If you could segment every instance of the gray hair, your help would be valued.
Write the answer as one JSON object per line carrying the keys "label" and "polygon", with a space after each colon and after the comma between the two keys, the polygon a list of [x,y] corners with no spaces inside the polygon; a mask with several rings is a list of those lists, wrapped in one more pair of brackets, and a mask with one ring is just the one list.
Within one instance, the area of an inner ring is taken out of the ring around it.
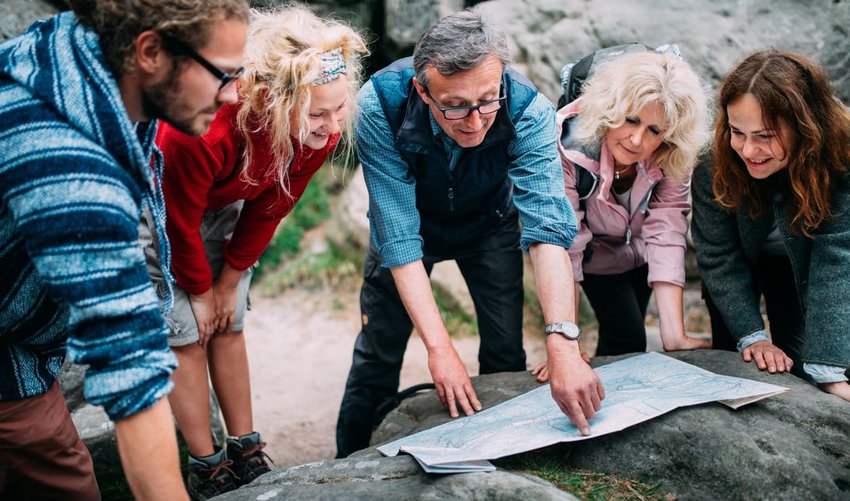
{"label": "gray hair", "polygon": [[426,69],[431,65],[442,75],[450,75],[475,68],[489,55],[495,55],[505,67],[510,64],[511,57],[505,33],[496,25],[487,21],[476,9],[468,9],[443,18],[429,28],[422,36],[415,47],[413,55],[413,64],[417,81],[423,85],[427,85]]}

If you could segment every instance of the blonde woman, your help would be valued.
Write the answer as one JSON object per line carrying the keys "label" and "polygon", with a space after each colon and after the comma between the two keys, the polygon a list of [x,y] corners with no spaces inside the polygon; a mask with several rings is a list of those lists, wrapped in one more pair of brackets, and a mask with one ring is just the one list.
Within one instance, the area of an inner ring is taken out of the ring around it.
{"label": "blonde woman", "polygon": [[[163,189],[168,209],[167,228],[173,257],[172,267],[177,287],[173,314],[167,319],[171,328],[169,342],[181,365],[174,375],[175,388],[169,401],[189,449],[188,490],[195,498],[204,499],[238,487],[269,471],[259,434],[253,428],[249,373],[243,328],[252,266],[266,248],[279,222],[294,208],[310,180],[336,146],[343,132],[350,128],[349,121],[360,76],[360,58],[368,52],[363,38],[349,27],[338,22],[320,19],[303,6],[292,6],[271,13],[254,12],[249,31],[244,72],[238,82],[238,103],[203,111],[214,117],[209,132],[198,139],[165,125],[156,138],[165,158]],[[229,436],[225,450],[212,443],[208,396],[208,373],[219,401]],[[213,73],[220,72],[215,61],[186,49],[189,55]]]}
{"label": "blonde woman", "polygon": [[[660,316],[660,329],[665,350],[704,348],[708,343],[686,336],[684,328],[682,298],[685,276],[684,259],[686,244],[689,176],[698,154],[708,138],[708,119],[706,94],[695,72],[674,53],[648,51],[628,54],[601,65],[585,85],[581,97],[558,111],[557,120],[561,128],[559,146],[567,194],[580,222],[580,231],[569,250],[576,287],[580,283],[595,311],[599,324],[599,343],[596,355],[612,355],[646,350],[644,320],[650,295],[655,292]],[[579,200],[576,182],[577,176],[591,176],[595,181],[594,189]]]}

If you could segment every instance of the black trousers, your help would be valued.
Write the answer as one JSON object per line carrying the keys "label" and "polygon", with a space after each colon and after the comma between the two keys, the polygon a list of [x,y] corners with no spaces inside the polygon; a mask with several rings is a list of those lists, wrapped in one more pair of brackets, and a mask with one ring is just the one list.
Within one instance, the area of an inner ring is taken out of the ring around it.
{"label": "black trousers", "polygon": [[[352,363],[340,409],[337,426],[337,457],[341,458],[368,446],[373,430],[379,423],[375,422],[376,410],[383,402],[394,397],[398,390],[400,369],[413,326],[402,302],[389,269],[383,267],[375,250],[370,248],[365,260],[363,284],[360,297],[362,327],[355,343]],[[495,231],[461,253],[437,256],[425,255],[423,263],[429,276],[435,262],[451,259],[456,261],[467,285],[474,303],[480,336],[479,359],[481,374],[498,372],[526,370],[526,356],[522,345],[523,269],[522,255],[519,245],[519,229],[515,217],[504,220]]]}
{"label": "black trousers", "polygon": [[[771,340],[773,344],[784,351],[794,362],[792,373],[803,377],[801,353],[805,330],[804,318],[800,305],[790,262],[787,256],[780,256],[768,254],[762,254],[757,264],[751,268],[753,279],[753,294],[764,297]],[[713,348],[737,352],[737,341],[728,328],[720,311],[712,299],[707,288],[703,282],[702,293],[709,312],[712,332]]]}
{"label": "black trousers", "polygon": [[621,274],[604,275],[584,274],[582,287],[596,315],[599,326],[599,339],[596,355],[601,356],[617,355],[626,353],[646,351],[645,318],[652,289],[647,285],[648,264]]}

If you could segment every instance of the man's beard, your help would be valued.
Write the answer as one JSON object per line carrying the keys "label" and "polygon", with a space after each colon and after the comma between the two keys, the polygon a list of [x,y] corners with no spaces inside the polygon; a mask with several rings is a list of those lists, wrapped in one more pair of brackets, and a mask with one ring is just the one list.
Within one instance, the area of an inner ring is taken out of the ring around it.
{"label": "man's beard", "polygon": [[181,98],[181,90],[178,71],[174,71],[166,81],[159,83],[144,91],[142,98],[143,113],[150,119],[160,119],[168,123],[176,129],[186,134],[197,136],[204,134],[208,129],[209,123],[198,123],[198,118],[201,113],[208,111],[215,112],[221,106],[217,103],[194,114]]}

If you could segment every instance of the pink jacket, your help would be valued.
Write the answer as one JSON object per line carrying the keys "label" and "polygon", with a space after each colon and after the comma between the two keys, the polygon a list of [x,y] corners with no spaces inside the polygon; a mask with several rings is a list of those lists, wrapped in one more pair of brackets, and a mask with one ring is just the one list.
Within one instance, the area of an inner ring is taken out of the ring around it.
{"label": "pink jacket", "polygon": [[[684,256],[686,247],[687,217],[691,207],[688,198],[689,182],[677,182],[664,178],[662,171],[649,160],[638,165],[638,173],[633,185],[629,210],[618,204],[611,192],[614,167],[613,157],[603,144],[600,152],[595,154],[569,137],[561,138],[564,122],[571,118],[573,124],[580,108],[581,98],[557,111],[558,145],[565,181],[565,190],[579,222],[579,232],[569,250],[575,281],[583,281],[583,272],[602,275],[623,273],[649,263],[648,282],[651,287],[654,282],[667,282],[683,286],[685,281]],[[576,163],[597,176],[598,184],[586,201],[586,212],[581,210],[576,189]],[[588,262],[583,262],[586,248],[590,253]]]}

